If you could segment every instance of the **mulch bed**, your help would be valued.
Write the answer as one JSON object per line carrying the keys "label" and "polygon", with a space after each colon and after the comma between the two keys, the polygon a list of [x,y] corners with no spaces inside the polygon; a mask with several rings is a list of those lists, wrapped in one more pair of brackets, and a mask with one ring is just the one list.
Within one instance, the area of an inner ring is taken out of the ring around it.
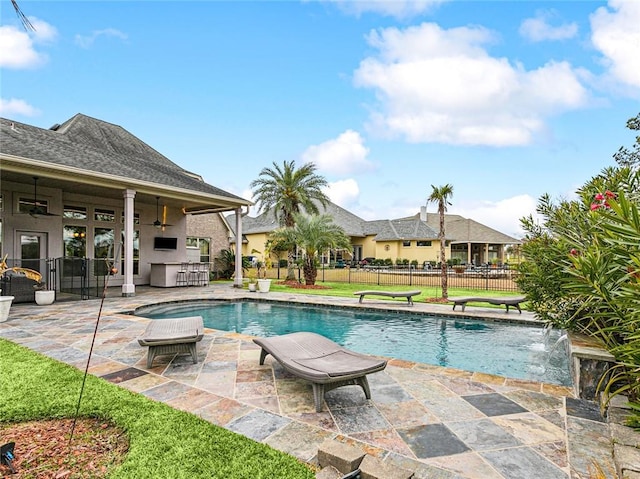
{"label": "mulch bed", "polygon": [[73,421],[72,419],[53,419],[10,424],[0,424],[0,446],[9,442],[15,442],[13,466],[17,473],[11,475],[9,467],[5,465],[0,465],[0,477],[15,478],[60,479],[83,478],[100,478],[106,476],[109,471],[122,462],[128,449],[128,438],[123,430],[102,419],[92,418],[81,418],[76,421],[72,443],[68,444]]}

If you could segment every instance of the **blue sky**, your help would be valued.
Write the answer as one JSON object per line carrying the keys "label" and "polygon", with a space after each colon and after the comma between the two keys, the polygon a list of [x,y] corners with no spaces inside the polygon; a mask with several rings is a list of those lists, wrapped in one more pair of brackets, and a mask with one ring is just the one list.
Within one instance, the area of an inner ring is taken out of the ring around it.
{"label": "blue sky", "polygon": [[7,0],[0,0],[1,116],[46,128],[81,113],[120,125],[184,168],[202,175],[207,182],[251,200],[249,185],[264,167],[285,161],[314,162],[330,184],[328,192],[333,201],[365,219],[397,218],[418,213],[434,185],[453,184],[454,192],[449,212],[468,216],[509,234],[519,235],[519,218],[534,212],[538,196],[570,197],[575,188],[613,162],[612,155],[621,146],[632,146],[635,136],[624,124],[640,112],[640,2],[632,1],[351,1],[135,1],[19,1],[37,31],[25,32]]}

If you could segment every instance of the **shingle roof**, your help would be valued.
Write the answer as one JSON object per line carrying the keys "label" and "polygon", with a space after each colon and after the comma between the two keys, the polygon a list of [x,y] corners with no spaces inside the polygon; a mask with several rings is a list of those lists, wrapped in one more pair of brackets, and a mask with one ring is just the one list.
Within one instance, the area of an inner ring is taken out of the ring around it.
{"label": "shingle roof", "polygon": [[91,172],[105,174],[199,192],[242,201],[246,205],[246,200],[206,183],[199,176],[185,170],[121,127],[116,125],[81,114],[76,115],[60,125],[56,125],[49,130],[6,119],[0,119],[0,128],[2,154],[46,162],[65,167],[77,168]]}
{"label": "shingle roof", "polygon": [[[366,237],[365,228],[366,221],[335,204],[330,202],[325,208],[318,203],[318,207],[321,214],[327,214],[332,217],[334,223],[341,227],[349,237]],[[280,226],[271,209],[255,217],[243,216],[242,229],[243,234],[248,234],[267,233],[276,229]],[[227,218],[235,233],[235,215],[231,215]]]}
{"label": "shingle roof", "polygon": [[418,218],[403,218],[401,219],[368,221],[366,227],[367,234],[375,234],[374,241],[380,241],[413,240],[432,240],[438,238],[438,233]]}
{"label": "shingle roof", "polygon": [[[478,243],[503,244],[520,244],[521,241],[475,221],[458,215],[451,215],[445,214],[445,231],[447,238],[452,238],[452,242],[457,243],[465,243],[469,242]],[[433,228],[439,230],[439,214],[433,213],[427,213],[427,223]],[[419,218],[419,214],[415,216]]]}

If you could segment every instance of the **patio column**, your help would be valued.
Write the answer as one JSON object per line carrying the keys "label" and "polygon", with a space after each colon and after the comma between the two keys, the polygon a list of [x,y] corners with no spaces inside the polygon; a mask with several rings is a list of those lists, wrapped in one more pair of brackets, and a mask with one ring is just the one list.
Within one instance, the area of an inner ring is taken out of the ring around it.
{"label": "patio column", "polygon": [[242,288],[243,285],[242,270],[242,207],[238,207],[235,211],[236,225],[236,240],[235,263],[235,274],[234,287],[238,288]]}
{"label": "patio column", "polygon": [[467,245],[467,264],[471,264],[472,257],[472,253],[471,248],[472,250],[472,246],[471,242],[468,242]]}
{"label": "patio column", "polygon": [[133,253],[134,223],[134,200],[136,191],[127,189],[123,192],[124,202],[124,249],[123,253],[124,259],[124,281],[122,285],[122,297],[128,297],[135,296],[135,286],[133,282]]}

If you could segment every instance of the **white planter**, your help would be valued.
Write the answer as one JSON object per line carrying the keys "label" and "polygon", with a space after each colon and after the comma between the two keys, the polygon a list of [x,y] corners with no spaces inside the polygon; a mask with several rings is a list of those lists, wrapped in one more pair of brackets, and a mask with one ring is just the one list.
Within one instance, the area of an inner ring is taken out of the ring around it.
{"label": "white planter", "polygon": [[0,296],[0,322],[5,322],[8,318],[9,312],[14,296]]}
{"label": "white planter", "polygon": [[248,283],[248,290],[251,292],[256,292],[257,288],[257,287],[256,283]]}
{"label": "white planter", "polygon": [[271,279],[258,279],[258,287],[260,292],[265,293],[269,292],[270,289]]}
{"label": "white planter", "polygon": [[55,291],[51,290],[39,290],[35,292],[35,300],[38,305],[49,305],[53,303],[55,299]]}

